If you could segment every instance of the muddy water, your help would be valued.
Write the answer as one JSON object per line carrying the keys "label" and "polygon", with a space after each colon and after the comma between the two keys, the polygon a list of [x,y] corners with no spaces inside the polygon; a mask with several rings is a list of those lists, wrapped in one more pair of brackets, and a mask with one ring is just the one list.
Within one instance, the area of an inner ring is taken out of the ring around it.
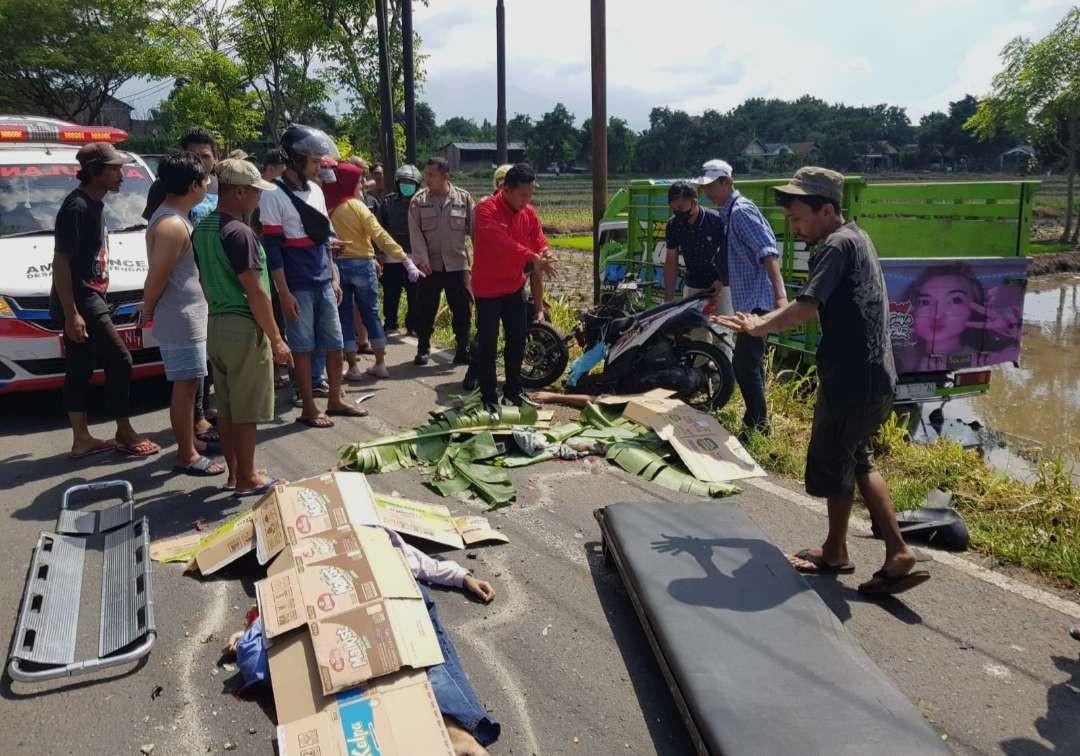
{"label": "muddy water", "polygon": [[[1080,467],[1080,275],[1067,274],[1031,279],[1025,298],[1022,350],[1019,368],[1008,365],[995,368],[989,391],[978,397],[950,402],[944,408],[946,433],[961,438],[970,434],[970,426],[962,425],[976,421],[986,427],[972,436],[974,442],[983,447],[992,463],[1023,475],[1025,463],[1012,452],[1033,448],[1061,454]],[[924,413],[927,418],[934,406],[926,406]]]}

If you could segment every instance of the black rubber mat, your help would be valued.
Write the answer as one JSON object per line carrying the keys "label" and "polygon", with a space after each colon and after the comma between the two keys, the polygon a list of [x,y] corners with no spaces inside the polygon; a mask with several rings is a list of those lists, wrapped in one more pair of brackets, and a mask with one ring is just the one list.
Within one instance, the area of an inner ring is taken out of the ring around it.
{"label": "black rubber mat", "polygon": [[607,550],[617,565],[690,730],[702,752],[712,754],[887,754],[891,756],[947,753],[947,749],[909,701],[891,684],[818,596],[736,503],[613,504],[598,511]]}

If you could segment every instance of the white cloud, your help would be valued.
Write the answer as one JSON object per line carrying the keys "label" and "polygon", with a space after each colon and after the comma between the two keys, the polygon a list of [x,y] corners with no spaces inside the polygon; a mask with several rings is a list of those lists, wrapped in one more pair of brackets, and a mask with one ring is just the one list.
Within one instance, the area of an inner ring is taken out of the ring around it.
{"label": "white cloud", "polygon": [[1074,0],[1026,0],[1019,13],[1026,15],[1042,13],[1047,11],[1068,8],[1074,4]]}
{"label": "white cloud", "polygon": [[948,103],[959,99],[968,94],[979,96],[987,94],[991,87],[993,77],[1001,68],[1000,52],[1010,40],[1019,35],[1030,36],[1035,28],[1030,21],[1014,21],[996,27],[987,32],[979,42],[969,47],[957,68],[951,84],[921,102],[913,104],[908,113],[914,121],[932,111],[947,111]]}

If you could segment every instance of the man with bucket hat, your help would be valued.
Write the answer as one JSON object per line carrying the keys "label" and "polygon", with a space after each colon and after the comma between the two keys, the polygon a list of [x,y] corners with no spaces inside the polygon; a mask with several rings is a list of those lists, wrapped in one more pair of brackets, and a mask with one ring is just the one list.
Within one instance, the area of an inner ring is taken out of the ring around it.
{"label": "man with bucket hat", "polygon": [[[123,166],[135,160],[105,141],[84,145],[75,156],[80,166],[76,176],[79,184],[62,202],[56,218],[50,313],[52,318],[62,324],[65,367],[63,403],[73,430],[73,442],[70,457],[74,459],[115,449],[131,456],[148,457],[161,450],[155,442],[138,436],[129,420],[130,383],[132,372],[132,357],[112,322],[106,296],[109,283],[109,249],[108,230],[104,215],[104,197],[110,192],[118,192],[123,182]],[[96,364],[105,370],[105,408],[118,425],[114,441],[96,439],[88,429],[89,386]]]}
{"label": "man with bucket hat", "polygon": [[929,580],[929,573],[915,569],[916,558],[903,541],[886,484],[870,459],[870,441],[891,412],[896,376],[888,330],[888,295],[875,247],[866,232],[842,216],[844,177],[838,172],[818,167],[803,167],[787,185],[775,187],[778,204],[784,208],[791,234],[810,245],[820,244],[810,259],[808,279],[794,302],[762,316],[743,312],[715,318],[721,325],[756,337],[791,328],[818,316],[823,334],[816,355],[819,384],[805,472],[806,493],[827,499],[829,526],[823,546],[805,549],[788,558],[798,571],[810,574],[851,574],[855,569],[848,557],[846,538],[856,485],[886,545],[885,565],[858,588],[861,593],[873,595],[897,594]]}

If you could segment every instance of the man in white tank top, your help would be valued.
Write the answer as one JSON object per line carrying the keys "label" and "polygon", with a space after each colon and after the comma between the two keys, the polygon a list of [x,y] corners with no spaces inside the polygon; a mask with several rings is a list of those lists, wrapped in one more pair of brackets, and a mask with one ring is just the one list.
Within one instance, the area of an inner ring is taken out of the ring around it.
{"label": "man in white tank top", "polygon": [[206,196],[209,179],[205,167],[198,157],[185,151],[167,156],[159,165],[158,176],[166,192],[166,198],[150,217],[146,238],[150,268],[145,283],[141,319],[144,325],[150,325],[160,349],[167,379],[172,383],[170,420],[177,443],[177,457],[174,471],[197,476],[212,476],[224,473],[224,467],[205,456],[197,449],[194,426],[195,397],[198,388],[207,374],[206,346],[208,307],[202,290],[191,244],[191,224],[189,214]]}

